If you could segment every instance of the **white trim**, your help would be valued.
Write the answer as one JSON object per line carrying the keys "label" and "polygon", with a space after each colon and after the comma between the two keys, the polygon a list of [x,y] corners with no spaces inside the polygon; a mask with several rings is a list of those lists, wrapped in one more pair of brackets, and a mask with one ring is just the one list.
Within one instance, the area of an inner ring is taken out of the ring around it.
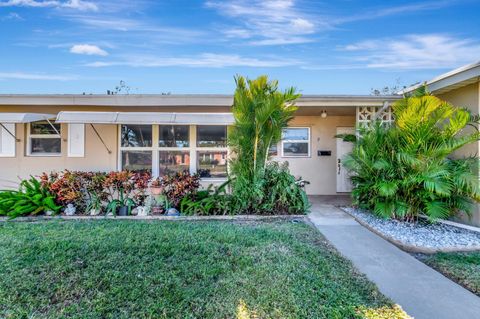
{"label": "white trim", "polygon": [[[61,135],[62,125],[60,125],[60,134],[31,134],[31,123],[34,123],[32,122],[28,123],[26,123],[27,129],[27,136],[26,141],[27,141],[26,145],[27,149],[26,152],[27,156],[32,157],[61,157],[62,155],[62,139]],[[31,145],[32,147],[31,140],[32,138],[49,139],[59,139],[60,141],[60,152],[56,153],[36,153],[38,152],[32,153],[31,150]]]}
{"label": "white trim", "polygon": [[[284,158],[310,158],[311,156],[311,127],[307,126],[294,126],[290,127],[290,126],[286,128],[283,130],[290,129],[307,129],[308,131],[308,139],[306,140],[284,140],[283,137],[280,143],[281,152],[281,157]],[[308,148],[308,154],[306,155],[284,155],[284,143],[307,143]],[[277,153],[278,155],[278,151],[277,149]],[[283,131],[282,134],[283,136]]]}

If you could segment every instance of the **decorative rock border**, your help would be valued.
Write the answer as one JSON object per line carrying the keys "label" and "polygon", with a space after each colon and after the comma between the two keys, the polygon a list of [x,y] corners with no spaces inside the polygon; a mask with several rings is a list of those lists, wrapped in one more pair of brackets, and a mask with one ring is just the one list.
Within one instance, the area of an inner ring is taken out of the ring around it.
{"label": "decorative rock border", "polygon": [[[444,253],[455,252],[463,252],[480,251],[480,245],[470,246],[453,246],[441,248],[434,248],[414,245],[408,244],[388,235],[373,227],[368,223],[362,219],[352,214],[344,207],[338,207],[343,211],[353,218],[361,225],[366,228],[380,237],[393,244],[399,248],[407,252],[412,253],[432,254],[440,252],[446,252]],[[449,223],[444,223],[455,228],[456,226]]]}
{"label": "decorative rock border", "polygon": [[14,219],[10,219],[6,217],[0,217],[0,222],[35,222],[56,220],[69,221],[96,220],[120,220],[143,221],[207,221],[211,220],[228,221],[251,221],[274,220],[284,220],[305,219],[307,215],[225,215],[203,216],[167,216],[163,215],[147,216],[87,216],[83,215],[71,216],[57,215],[59,216],[36,216],[18,217]]}

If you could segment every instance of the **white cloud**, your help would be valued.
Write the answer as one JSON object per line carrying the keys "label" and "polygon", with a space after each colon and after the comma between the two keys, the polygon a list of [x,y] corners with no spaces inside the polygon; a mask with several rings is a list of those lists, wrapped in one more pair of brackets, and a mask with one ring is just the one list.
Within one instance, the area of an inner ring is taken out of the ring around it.
{"label": "white cloud", "polygon": [[73,45],[70,49],[70,52],[76,54],[93,55],[106,56],[109,54],[104,50],[95,45],[85,44],[75,44],[77,45]]}
{"label": "white cloud", "polygon": [[226,1],[207,1],[205,6],[216,10],[221,14],[227,17],[234,18],[238,23],[232,27],[227,27],[222,32],[229,38],[249,39],[249,44],[256,45],[271,45],[304,43],[313,41],[308,36],[313,34],[320,28],[326,28],[325,24],[303,12],[298,8],[295,0],[257,0],[253,1],[239,0],[230,0]]}
{"label": "white cloud", "polygon": [[394,38],[370,40],[352,44],[343,48],[344,50],[354,54],[353,58],[361,64],[369,68],[390,69],[432,69],[453,68],[463,64],[471,63],[479,59],[478,52],[480,52],[480,42],[469,39],[460,39],[449,35],[441,34],[413,34],[398,38]]}
{"label": "white cloud", "polygon": [[95,3],[87,1],[79,0],[57,1],[59,0],[46,0],[42,1],[34,0],[9,0],[0,2],[0,7],[10,7],[14,6],[25,7],[41,7],[64,8],[73,9],[83,11],[97,11],[98,7]]}
{"label": "white cloud", "polygon": [[17,13],[13,12],[10,13],[2,17],[0,17],[0,20],[6,21],[4,20],[11,20],[22,21],[25,19],[22,16]]}
{"label": "white cloud", "polygon": [[197,56],[179,57],[136,56],[130,56],[126,57],[122,60],[106,62],[96,62],[87,64],[87,66],[94,67],[122,66],[141,67],[169,67],[173,66],[192,67],[207,67],[212,68],[235,67],[282,67],[302,64],[298,60],[283,59],[272,57],[263,59],[243,57],[239,55],[205,53]]}
{"label": "white cloud", "polygon": [[385,17],[402,14],[411,13],[415,13],[425,11],[429,11],[439,9],[456,4],[459,1],[451,0],[445,0],[441,1],[429,1],[403,5],[379,8],[370,8],[367,10],[365,10],[361,13],[350,16],[342,17],[331,20],[333,24],[341,24],[345,23],[361,21],[366,20],[372,20]]}
{"label": "white cloud", "polygon": [[76,76],[64,75],[41,74],[37,73],[12,72],[0,72],[0,80],[12,79],[21,80],[44,80],[61,81],[65,81],[74,80],[78,78]]}

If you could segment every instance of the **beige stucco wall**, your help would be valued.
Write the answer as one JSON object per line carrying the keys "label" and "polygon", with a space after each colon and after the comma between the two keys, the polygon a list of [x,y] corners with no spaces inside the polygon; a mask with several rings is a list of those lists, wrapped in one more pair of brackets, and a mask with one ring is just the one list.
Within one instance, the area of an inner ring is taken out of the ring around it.
{"label": "beige stucco wall", "polygon": [[[283,158],[279,156],[272,158],[281,162],[288,161],[291,172],[294,176],[301,177],[311,183],[306,186],[306,190],[309,195],[336,195],[336,141],[335,137],[337,127],[355,127],[355,116],[328,116],[325,120],[318,116],[300,116],[294,118],[289,126],[306,126],[311,128],[311,156],[307,158]],[[317,156],[317,150],[331,150],[331,156]],[[281,154],[279,146],[279,155]]]}
{"label": "beige stucco wall", "polygon": [[[20,178],[26,178],[30,175],[37,175],[43,172],[58,171],[66,169],[92,171],[108,171],[117,169],[118,151],[118,131],[116,125],[94,125],[113,154],[109,154],[88,123],[86,126],[85,157],[79,158],[67,157],[67,138],[68,129],[67,124],[62,124],[61,130],[62,140],[62,155],[53,157],[27,156],[26,147],[26,124],[16,124],[17,137],[21,140],[16,145],[16,158],[0,158],[0,188],[11,187],[16,187]],[[296,176],[300,176],[312,183],[306,187],[309,194],[336,194],[336,141],[334,137],[337,127],[353,127],[355,123],[355,116],[330,116],[323,120],[320,116],[298,116],[291,122],[291,126],[306,126],[311,128],[311,156],[307,158],[285,158],[278,156],[274,160],[289,162],[291,172]],[[332,151],[332,156],[317,156],[317,150],[328,150]]]}
{"label": "beige stucco wall", "polygon": [[[480,82],[477,82],[464,87],[447,92],[443,94],[437,94],[438,97],[451,103],[456,106],[468,108],[473,114],[480,114]],[[461,149],[454,154],[455,157],[473,156],[478,156],[480,153],[480,141],[466,146]],[[465,215],[458,218],[459,221],[477,226],[480,226],[480,205],[476,204],[473,209],[471,218]],[[467,130],[473,131],[474,127]]]}
{"label": "beige stucco wall", "polygon": [[31,175],[37,175],[43,172],[58,171],[66,169],[72,170],[99,171],[106,171],[115,170],[117,166],[117,125],[95,125],[95,127],[109,148],[113,152],[109,154],[88,123],[85,128],[85,157],[79,158],[67,157],[67,138],[68,131],[67,124],[61,124],[62,148],[62,152],[61,156],[27,156],[26,147],[26,125],[22,124],[16,124],[16,134],[20,141],[16,145],[16,157],[0,157],[0,188],[11,187],[16,187],[20,178],[26,178]]}
{"label": "beige stucco wall", "polygon": [[[440,99],[447,101],[456,106],[461,107],[465,107],[469,109],[473,114],[480,114],[480,83],[478,82],[458,89],[452,90],[446,93],[437,95]],[[455,156],[471,156],[478,155],[480,148],[480,141],[466,146],[457,152],[456,151]],[[474,128],[471,127],[467,129],[473,132]]]}

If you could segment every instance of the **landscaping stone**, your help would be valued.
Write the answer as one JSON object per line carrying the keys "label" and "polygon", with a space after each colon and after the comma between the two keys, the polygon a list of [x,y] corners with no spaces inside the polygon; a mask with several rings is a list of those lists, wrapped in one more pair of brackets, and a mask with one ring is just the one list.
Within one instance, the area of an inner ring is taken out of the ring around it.
{"label": "landscaping stone", "polygon": [[380,218],[369,212],[351,207],[343,207],[342,209],[354,217],[359,222],[373,231],[407,250],[417,252],[431,253],[439,251],[459,251],[480,250],[480,233],[441,223],[436,223],[432,224],[422,219],[416,223],[404,222],[396,220]]}

